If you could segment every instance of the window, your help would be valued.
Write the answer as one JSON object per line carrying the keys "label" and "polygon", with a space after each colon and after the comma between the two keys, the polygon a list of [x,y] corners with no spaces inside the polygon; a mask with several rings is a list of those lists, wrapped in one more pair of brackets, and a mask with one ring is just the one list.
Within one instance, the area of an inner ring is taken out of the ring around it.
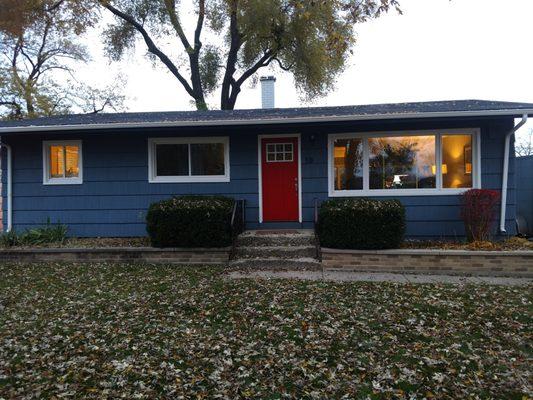
{"label": "window", "polygon": [[472,135],[442,135],[442,170],[443,188],[472,188]]}
{"label": "window", "polygon": [[82,148],[81,141],[45,141],[43,144],[43,184],[82,184]]}
{"label": "window", "polygon": [[370,189],[389,189],[393,190],[402,189],[436,188],[436,173],[431,168],[436,164],[435,151],[435,136],[399,136],[397,137],[377,137],[368,139],[369,151],[369,175]]}
{"label": "window", "polygon": [[329,135],[329,196],[364,196],[438,194],[457,194],[469,188],[480,187],[479,163],[475,158],[479,156],[476,147],[479,142],[479,131],[472,129],[459,130],[419,132],[415,131],[401,133],[351,134]]}
{"label": "window", "polygon": [[334,156],[335,190],[359,190],[363,189],[363,144],[362,139],[338,139],[334,141]]}
{"label": "window", "polygon": [[266,151],[267,158],[267,162],[289,162],[293,161],[293,143],[275,143],[273,144],[267,144]]}
{"label": "window", "polygon": [[149,139],[149,181],[165,183],[178,182],[229,182],[229,141],[227,137],[201,137],[199,138],[171,138]]}

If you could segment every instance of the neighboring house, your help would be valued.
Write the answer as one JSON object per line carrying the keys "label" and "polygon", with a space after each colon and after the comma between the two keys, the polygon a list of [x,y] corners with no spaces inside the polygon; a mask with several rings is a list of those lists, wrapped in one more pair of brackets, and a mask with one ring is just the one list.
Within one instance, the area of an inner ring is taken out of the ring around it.
{"label": "neighboring house", "polygon": [[524,234],[529,235],[533,235],[533,155],[528,156],[517,157],[515,162],[516,178],[517,206],[517,214],[519,221],[520,228],[524,230]]}
{"label": "neighboring house", "polygon": [[[501,189],[505,138],[513,129],[516,119],[533,113],[533,104],[469,100],[356,106],[249,110],[134,113],[60,116],[33,120],[0,123],[1,141],[12,149],[12,225],[17,231],[50,221],[67,224],[71,236],[145,236],[145,213],[151,203],[174,195],[191,194],[219,194],[246,200],[246,228],[292,228],[313,226],[315,200],[343,197],[397,198],[407,207],[407,235],[411,237],[461,237],[464,232],[460,216],[460,194],[470,188]],[[508,234],[515,233],[516,200],[513,171],[514,153],[511,139],[509,176],[504,227]],[[3,177],[4,221],[8,205],[6,172]],[[3,155],[3,170],[8,170],[8,163]]]}

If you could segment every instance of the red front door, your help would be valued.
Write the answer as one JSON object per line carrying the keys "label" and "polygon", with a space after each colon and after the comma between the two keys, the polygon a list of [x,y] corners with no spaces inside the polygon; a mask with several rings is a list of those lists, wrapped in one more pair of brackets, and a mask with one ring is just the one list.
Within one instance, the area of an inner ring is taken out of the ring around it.
{"label": "red front door", "polygon": [[299,221],[299,214],[298,149],[298,137],[277,137],[275,138],[261,138],[262,199],[263,222],[286,221]]}

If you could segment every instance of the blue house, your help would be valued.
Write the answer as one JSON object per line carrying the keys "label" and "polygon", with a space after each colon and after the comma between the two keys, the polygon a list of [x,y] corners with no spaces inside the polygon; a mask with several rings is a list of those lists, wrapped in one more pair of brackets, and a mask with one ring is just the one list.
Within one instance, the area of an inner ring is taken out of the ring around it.
{"label": "blue house", "polygon": [[334,197],[398,198],[407,208],[407,236],[412,237],[461,237],[464,233],[460,215],[460,194],[471,188],[503,189],[500,232],[514,235],[516,208],[513,141],[516,117],[524,122],[533,112],[533,104],[471,100],[333,107],[220,111],[204,111],[72,115],[0,123],[3,179],[2,192],[5,229],[21,230],[43,224],[48,219],[66,224],[72,237],[120,237],[145,235],[145,214],[151,202],[183,194],[219,194],[246,200],[245,216],[247,229],[313,227],[315,203]]}

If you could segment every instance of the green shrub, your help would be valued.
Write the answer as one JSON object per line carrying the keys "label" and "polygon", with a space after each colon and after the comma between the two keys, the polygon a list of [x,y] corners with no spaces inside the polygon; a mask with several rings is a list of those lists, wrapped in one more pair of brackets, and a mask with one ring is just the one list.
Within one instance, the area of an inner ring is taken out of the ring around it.
{"label": "green shrub", "polygon": [[382,201],[358,198],[360,199],[338,199],[325,201],[322,205],[319,213],[318,232],[321,245],[325,247],[347,249],[377,249],[398,248],[402,242],[405,232],[405,210],[402,204],[397,200]]}
{"label": "green shrub", "polygon": [[231,218],[234,200],[223,196],[179,196],[152,204],[149,208],[146,219],[147,223],[147,231],[153,247],[223,247],[228,246],[232,243]]}
{"label": "green shrub", "polygon": [[67,232],[67,226],[60,224],[51,224],[48,222],[46,226],[30,229],[26,231],[20,235],[20,240],[23,244],[28,245],[38,245],[52,243],[62,243],[65,241]]}
{"label": "green shrub", "polygon": [[22,246],[31,246],[55,243],[62,243],[65,241],[67,232],[67,226],[60,224],[51,224],[49,220],[48,220],[45,226],[29,229],[21,233],[18,233],[13,230],[9,232],[3,233],[0,237],[0,243],[3,247]]}
{"label": "green shrub", "polygon": [[20,241],[19,235],[16,232],[12,230],[8,232],[6,232],[1,234],[0,239],[0,243],[2,247],[11,247],[19,245]]}

